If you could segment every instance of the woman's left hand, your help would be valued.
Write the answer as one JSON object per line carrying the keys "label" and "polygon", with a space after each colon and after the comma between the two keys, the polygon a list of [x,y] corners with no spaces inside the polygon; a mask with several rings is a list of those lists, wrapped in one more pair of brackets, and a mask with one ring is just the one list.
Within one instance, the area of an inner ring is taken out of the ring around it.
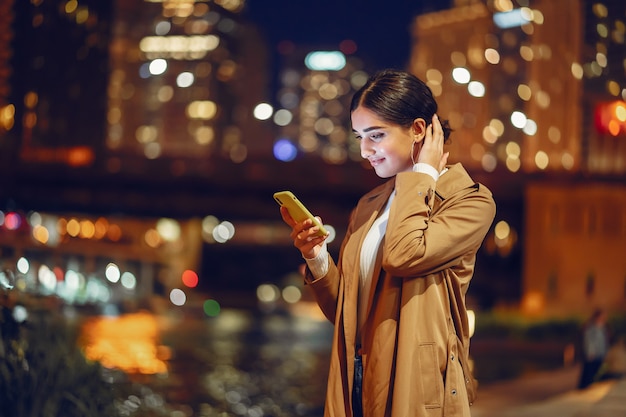
{"label": "woman's left hand", "polygon": [[432,123],[427,127],[425,136],[418,158],[418,162],[426,163],[432,166],[440,172],[445,168],[449,154],[449,152],[443,152],[444,136],[441,124],[437,115],[435,114],[432,119]]}

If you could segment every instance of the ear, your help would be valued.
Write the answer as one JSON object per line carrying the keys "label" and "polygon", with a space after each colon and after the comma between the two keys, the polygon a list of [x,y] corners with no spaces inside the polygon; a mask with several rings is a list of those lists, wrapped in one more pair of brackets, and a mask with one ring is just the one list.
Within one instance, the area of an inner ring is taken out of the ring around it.
{"label": "ear", "polygon": [[411,128],[411,133],[415,142],[419,142],[423,140],[425,138],[426,132],[426,123],[424,119],[422,118],[416,118],[413,122]]}

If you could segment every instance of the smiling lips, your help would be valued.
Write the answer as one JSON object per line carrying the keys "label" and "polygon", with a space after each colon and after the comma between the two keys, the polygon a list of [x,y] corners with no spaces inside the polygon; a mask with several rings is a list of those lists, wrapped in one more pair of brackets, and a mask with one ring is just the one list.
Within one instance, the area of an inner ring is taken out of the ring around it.
{"label": "smiling lips", "polygon": [[384,160],[384,158],[372,158],[374,159],[369,159],[370,164],[374,167],[380,165]]}

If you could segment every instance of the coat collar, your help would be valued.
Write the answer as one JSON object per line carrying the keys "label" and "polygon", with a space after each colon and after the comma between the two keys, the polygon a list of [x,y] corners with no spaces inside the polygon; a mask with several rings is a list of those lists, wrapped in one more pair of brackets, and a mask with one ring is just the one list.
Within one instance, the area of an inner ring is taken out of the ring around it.
{"label": "coat collar", "polygon": [[[353,224],[363,231],[367,231],[383,209],[390,195],[393,191],[395,187],[395,177],[380,185],[364,195],[359,204],[358,210],[354,214]],[[362,245],[362,241],[358,243]],[[361,241],[365,236],[363,235]]]}

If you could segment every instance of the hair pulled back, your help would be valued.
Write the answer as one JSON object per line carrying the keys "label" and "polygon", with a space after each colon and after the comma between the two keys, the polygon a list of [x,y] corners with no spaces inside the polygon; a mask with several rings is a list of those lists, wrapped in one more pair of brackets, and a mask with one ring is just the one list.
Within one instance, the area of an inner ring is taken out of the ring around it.
{"label": "hair pulled back", "polygon": [[[438,106],[429,87],[421,80],[408,72],[390,69],[386,69],[378,72],[369,78],[365,85],[358,90],[352,98],[350,109],[351,113],[360,106],[364,107],[378,115],[382,120],[407,128],[411,127],[415,119],[420,118],[424,119],[427,127],[431,124],[432,118],[437,112]],[[447,141],[452,130],[447,120],[441,120],[445,142]]]}

